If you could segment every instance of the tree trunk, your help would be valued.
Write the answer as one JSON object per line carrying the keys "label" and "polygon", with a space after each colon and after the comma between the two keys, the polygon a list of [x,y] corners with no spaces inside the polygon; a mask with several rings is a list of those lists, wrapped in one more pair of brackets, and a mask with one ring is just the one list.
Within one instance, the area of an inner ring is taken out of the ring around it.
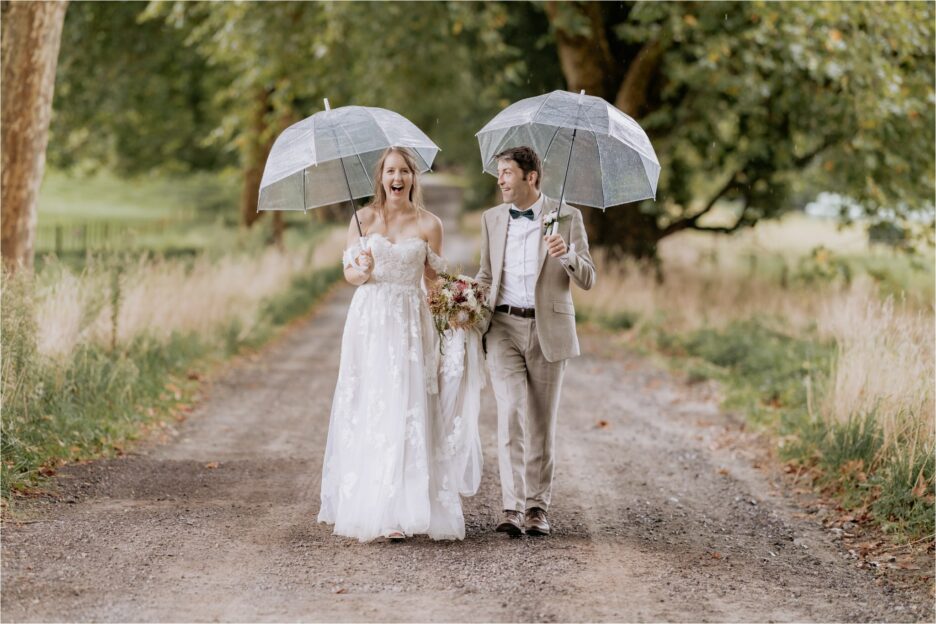
{"label": "tree trunk", "polygon": [[270,106],[270,94],[266,89],[258,88],[254,98],[254,107],[248,129],[244,138],[244,145],[242,149],[243,181],[240,205],[241,221],[244,226],[251,227],[263,214],[257,211],[260,185],[266,160],[272,146],[275,137],[266,138],[267,132],[267,116]]}
{"label": "tree trunk", "polygon": [[67,1],[33,2],[4,2],[0,6],[2,14],[2,38],[0,54],[2,66],[2,95],[0,103],[0,125],[2,129],[2,181],[0,195],[0,249],[4,266],[14,270],[21,267],[29,269],[33,264],[39,188],[43,177],[57,62]]}
{"label": "tree trunk", "polygon": [[271,239],[273,244],[281,251],[285,251],[284,238],[285,225],[282,211],[276,211],[273,213]]}
{"label": "tree trunk", "polygon": [[[550,1],[544,8],[555,29],[558,55],[569,90],[576,91],[586,89],[587,94],[601,96],[634,117],[645,111],[647,100],[647,93],[658,70],[662,56],[662,49],[655,42],[625,53],[626,58],[612,58],[603,11],[610,10],[608,4],[593,2],[560,5]],[[640,212],[636,204],[611,207],[605,212],[587,207],[583,213],[590,244],[604,248],[614,256],[625,255],[657,265],[657,244],[665,234],[658,225],[655,216]],[[575,10],[590,23],[589,35],[567,33],[563,28],[563,11]],[[623,75],[615,71],[615,64],[622,64],[627,67]]]}
{"label": "tree trunk", "polygon": [[[601,4],[590,2],[585,4],[573,5],[551,1],[544,7],[550,22],[554,26],[560,65],[570,91],[577,92],[584,89],[587,94],[606,98],[608,94],[606,86],[610,72],[610,66],[613,62],[607,40],[604,33],[605,28]],[[569,33],[561,27],[563,17],[562,11],[575,11],[588,20],[591,32],[590,36]]]}
{"label": "tree trunk", "polygon": [[637,118],[646,111],[644,111],[651,82],[655,76],[660,65],[663,50],[660,44],[656,41],[646,44],[631,62],[615,98],[615,106],[632,117]]}
{"label": "tree trunk", "polygon": [[590,244],[604,248],[613,256],[619,257],[625,255],[640,260],[654,260],[657,253],[657,246],[664,233],[658,226],[655,215],[642,213],[636,204],[627,204],[611,208],[606,211],[590,208],[582,209],[585,224]]}

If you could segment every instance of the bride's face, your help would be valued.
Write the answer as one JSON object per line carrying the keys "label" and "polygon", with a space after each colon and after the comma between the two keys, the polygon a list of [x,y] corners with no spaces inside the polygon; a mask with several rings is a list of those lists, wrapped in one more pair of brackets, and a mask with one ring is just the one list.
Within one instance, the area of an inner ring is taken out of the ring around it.
{"label": "bride's face", "polygon": [[396,152],[392,152],[384,162],[382,176],[382,184],[387,197],[391,201],[397,201],[409,198],[413,182],[414,173],[407,164],[403,156]]}

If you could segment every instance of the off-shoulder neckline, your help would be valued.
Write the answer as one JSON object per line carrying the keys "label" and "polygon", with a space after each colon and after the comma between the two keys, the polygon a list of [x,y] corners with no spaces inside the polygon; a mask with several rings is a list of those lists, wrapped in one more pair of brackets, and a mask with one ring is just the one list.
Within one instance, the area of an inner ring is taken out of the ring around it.
{"label": "off-shoulder neckline", "polygon": [[368,237],[381,237],[389,243],[395,245],[403,244],[410,241],[419,241],[428,245],[428,241],[418,236],[410,236],[404,237],[397,241],[392,240],[384,234],[380,233],[375,233],[366,235]]}

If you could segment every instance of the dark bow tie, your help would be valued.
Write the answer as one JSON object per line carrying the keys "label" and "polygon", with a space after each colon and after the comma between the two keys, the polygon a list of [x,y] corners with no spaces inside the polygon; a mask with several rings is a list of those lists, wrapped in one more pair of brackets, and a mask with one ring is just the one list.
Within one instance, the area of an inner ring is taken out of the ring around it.
{"label": "dark bow tie", "polygon": [[534,220],[534,213],[532,208],[522,211],[511,208],[509,211],[512,219],[516,219],[522,217],[524,217],[530,220]]}

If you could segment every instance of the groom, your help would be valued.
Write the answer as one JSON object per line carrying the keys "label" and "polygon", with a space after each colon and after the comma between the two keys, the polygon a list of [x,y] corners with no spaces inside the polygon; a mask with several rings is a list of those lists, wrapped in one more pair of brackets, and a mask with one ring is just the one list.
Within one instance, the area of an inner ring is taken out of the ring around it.
{"label": "groom", "polygon": [[549,535],[550,527],[547,519],[554,469],[555,431],[561,385],[567,359],[580,355],[571,292],[571,282],[586,290],[594,285],[595,271],[580,211],[564,203],[561,208],[558,233],[547,235],[544,221],[558,209],[558,201],[540,194],[541,164],[538,155],[529,147],[516,147],[498,153],[498,183],[505,203],[484,212],[482,220],[480,270],[476,279],[491,288],[487,305],[494,310],[485,334],[488,362],[498,410],[498,450],[504,514],[495,530],[513,535]]}

